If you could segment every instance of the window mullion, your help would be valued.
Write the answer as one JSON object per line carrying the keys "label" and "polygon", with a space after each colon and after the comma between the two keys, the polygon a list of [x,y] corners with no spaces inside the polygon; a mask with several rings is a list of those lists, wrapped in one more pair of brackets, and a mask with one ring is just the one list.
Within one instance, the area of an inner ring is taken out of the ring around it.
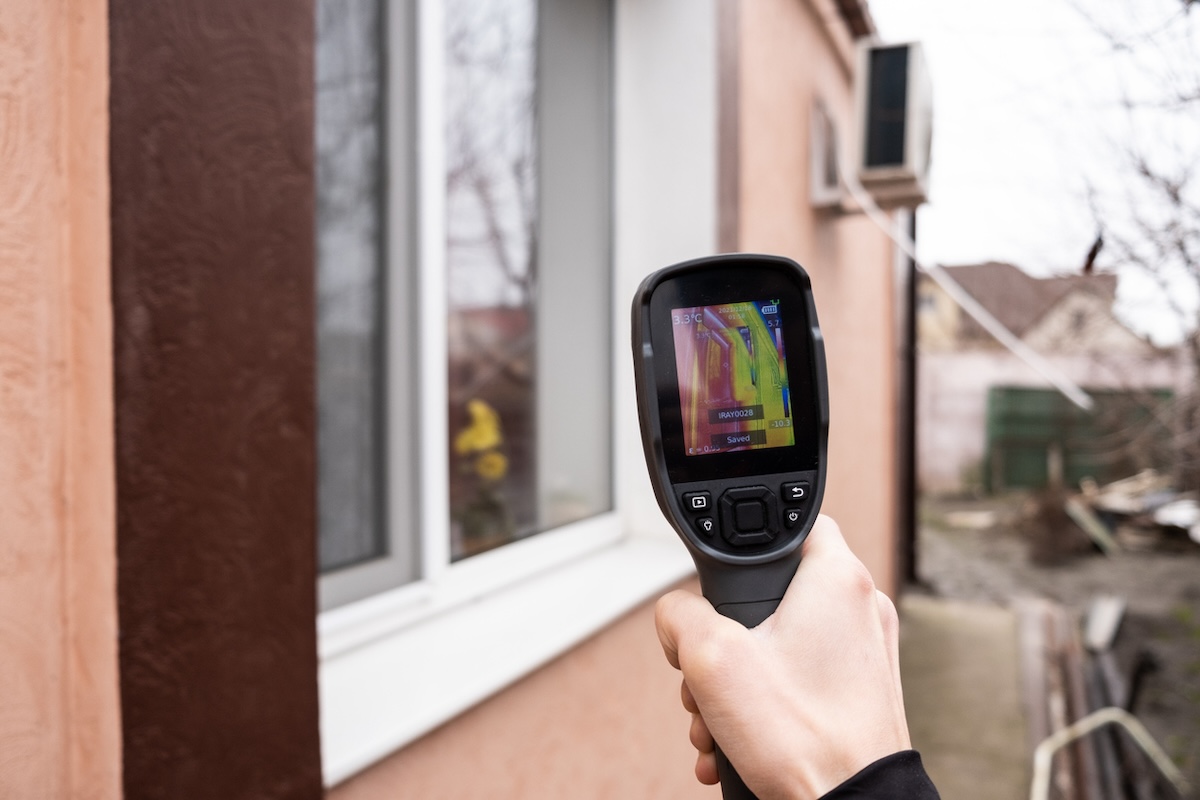
{"label": "window mullion", "polygon": [[447,440],[447,310],[445,232],[446,189],[445,184],[443,16],[440,0],[419,0],[417,26],[417,101],[418,105],[416,206],[417,234],[417,301],[415,311],[419,326],[415,341],[419,363],[416,391],[419,398],[416,425],[419,440],[416,454],[399,442],[396,457],[417,465],[420,507],[418,519],[422,578],[435,581],[447,570],[450,560],[448,463]]}

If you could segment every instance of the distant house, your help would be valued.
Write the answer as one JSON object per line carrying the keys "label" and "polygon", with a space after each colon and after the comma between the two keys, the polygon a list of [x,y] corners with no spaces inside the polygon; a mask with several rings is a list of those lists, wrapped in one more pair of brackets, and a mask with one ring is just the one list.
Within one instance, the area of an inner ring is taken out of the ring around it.
{"label": "distant house", "polygon": [[926,275],[920,279],[917,290],[918,366],[918,481],[923,490],[945,494],[985,486],[995,489],[1044,483],[1058,458],[1066,479],[1130,468],[1141,458],[1151,458],[1148,441],[1139,456],[1131,430],[1157,399],[1168,395],[1183,379],[1177,352],[1158,348],[1126,327],[1113,313],[1118,278],[1112,274],[1080,275],[1035,278],[1009,263],[988,263],[947,268],[952,278],[1026,344],[1046,358],[1058,370],[1097,397],[1097,413],[1086,416],[1052,388],[1035,371],[1001,345]]}
{"label": "distant house", "polygon": [[[1117,278],[1114,274],[1079,275],[1036,278],[1008,263],[989,262],[982,264],[947,268],[952,277],[1011,331],[1039,352],[1056,354],[1108,352],[1149,356],[1158,352],[1154,346],[1124,326],[1114,315],[1112,309],[1116,294]],[[977,322],[956,305],[931,278],[924,276],[918,283],[918,338],[923,351],[990,349],[1003,349],[1001,345]]]}

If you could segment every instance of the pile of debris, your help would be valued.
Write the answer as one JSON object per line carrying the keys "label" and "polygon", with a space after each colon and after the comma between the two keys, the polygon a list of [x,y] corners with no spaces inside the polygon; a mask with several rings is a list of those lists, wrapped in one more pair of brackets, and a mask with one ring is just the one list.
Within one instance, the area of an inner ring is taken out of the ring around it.
{"label": "pile of debris", "polygon": [[1125,674],[1114,657],[1113,647],[1127,603],[1121,597],[1105,596],[1094,599],[1080,626],[1061,604],[1039,598],[1024,598],[1015,603],[1018,620],[1022,687],[1034,760],[1033,800],[1171,800],[1195,797],[1182,774],[1136,717],[1139,692],[1146,675],[1160,667],[1149,650],[1140,650]]}
{"label": "pile of debris", "polygon": [[1170,478],[1153,470],[1144,470],[1137,475],[1102,486],[1088,479],[1081,483],[1081,494],[1067,499],[1064,506],[1065,511],[1087,534],[1097,547],[1110,554],[1120,549],[1133,550],[1155,549],[1185,543],[1189,546],[1200,545],[1200,496],[1175,490]]}

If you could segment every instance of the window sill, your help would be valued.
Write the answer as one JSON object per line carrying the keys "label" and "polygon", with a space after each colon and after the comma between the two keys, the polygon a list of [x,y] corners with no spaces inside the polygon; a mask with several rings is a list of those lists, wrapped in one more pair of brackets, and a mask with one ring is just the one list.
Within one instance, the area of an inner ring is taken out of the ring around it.
{"label": "window sill", "polygon": [[335,785],[476,704],[574,646],[694,570],[684,548],[667,536],[628,536],[550,571],[545,571],[482,597],[373,639],[362,646],[324,651],[319,672],[321,715],[322,766],[326,786]]}

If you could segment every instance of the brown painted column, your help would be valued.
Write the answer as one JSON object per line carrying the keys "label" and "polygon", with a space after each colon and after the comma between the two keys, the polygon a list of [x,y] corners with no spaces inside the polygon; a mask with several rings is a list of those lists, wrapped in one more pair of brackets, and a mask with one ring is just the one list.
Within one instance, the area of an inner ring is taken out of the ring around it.
{"label": "brown painted column", "polygon": [[110,0],[112,220],[120,653],[126,798],[308,798],[321,796],[316,675],[312,105],[313,11],[311,2],[288,0]]}

